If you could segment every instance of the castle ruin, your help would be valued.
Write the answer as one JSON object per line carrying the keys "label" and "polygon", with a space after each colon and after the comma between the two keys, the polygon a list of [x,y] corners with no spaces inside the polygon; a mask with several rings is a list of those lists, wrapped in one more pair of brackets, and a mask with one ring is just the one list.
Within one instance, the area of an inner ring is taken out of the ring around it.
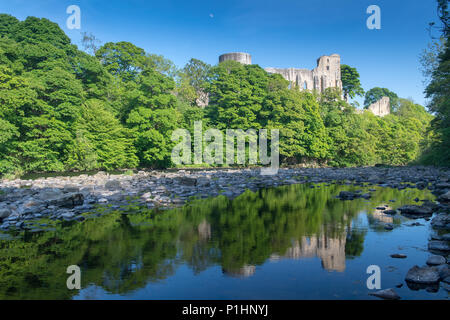
{"label": "castle ruin", "polygon": [[337,88],[342,90],[341,72],[340,63],[340,57],[337,53],[330,56],[322,56],[317,59],[317,67],[311,70],[306,69],[288,68],[284,69],[274,68],[265,68],[266,71],[270,73],[276,73],[281,75],[293,85],[297,87],[301,90],[314,90],[322,93],[327,88]]}
{"label": "castle ruin", "polygon": [[[337,54],[333,54],[329,56],[322,56],[317,59],[317,67],[312,70],[293,68],[265,68],[264,70],[270,73],[280,74],[293,85],[297,87],[301,90],[315,90],[321,93],[327,88],[338,88],[342,90],[341,72],[340,65],[340,56]],[[219,58],[219,63],[228,60],[233,60],[245,64],[251,64],[251,54],[240,52],[222,54]]]}
{"label": "castle ruin", "polygon": [[390,114],[390,98],[386,96],[384,96],[379,100],[371,104],[368,108],[371,112],[378,116],[383,117],[389,114]]}

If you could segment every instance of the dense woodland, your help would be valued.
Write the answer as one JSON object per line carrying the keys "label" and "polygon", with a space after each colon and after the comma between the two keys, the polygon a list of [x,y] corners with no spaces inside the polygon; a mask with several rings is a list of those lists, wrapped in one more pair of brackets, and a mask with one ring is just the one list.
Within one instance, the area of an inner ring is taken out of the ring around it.
{"label": "dense woodland", "polygon": [[[356,112],[356,107],[341,98],[364,94],[356,69],[343,65],[344,93],[331,89],[320,95],[314,92],[302,92],[291,85],[279,75],[269,74],[257,65],[242,65],[231,60],[212,66],[193,58],[180,70],[169,60],[159,55],[147,52],[129,42],[108,43],[98,46],[95,37],[85,34],[81,51],[57,25],[44,18],[28,17],[24,22],[5,14],[0,14],[0,175],[7,177],[18,176],[30,172],[109,170],[124,168],[172,168],[171,151],[176,142],[171,141],[171,133],[177,128],[192,129],[194,121],[202,120],[204,128],[231,129],[280,129],[280,159],[283,164],[311,164],[335,166],[388,165],[403,165],[421,161],[430,164],[446,165],[450,163],[449,151],[449,49],[447,44],[436,56],[436,62],[427,91],[430,101],[429,112],[422,106],[401,98],[386,88],[374,88],[366,92],[365,106],[387,94],[392,100],[392,114],[381,118],[368,111]],[[210,96],[208,107],[198,105],[206,95]],[[448,19],[448,11],[445,7],[443,19]],[[443,33],[448,40],[448,27]]]}

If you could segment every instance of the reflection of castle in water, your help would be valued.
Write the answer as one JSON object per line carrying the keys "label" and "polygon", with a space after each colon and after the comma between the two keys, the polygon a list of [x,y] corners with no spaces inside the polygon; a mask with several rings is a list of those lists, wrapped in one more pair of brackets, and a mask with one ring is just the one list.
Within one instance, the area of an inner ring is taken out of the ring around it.
{"label": "reflection of castle in water", "polygon": [[302,237],[301,241],[297,240],[293,242],[293,246],[287,250],[286,254],[279,256],[281,255],[272,254],[270,258],[272,261],[284,258],[297,259],[313,257],[318,257],[321,259],[323,268],[330,271],[336,271],[341,272],[345,270],[346,266],[345,246],[346,242],[346,233],[344,232],[340,238],[330,238],[325,235],[306,237]]}

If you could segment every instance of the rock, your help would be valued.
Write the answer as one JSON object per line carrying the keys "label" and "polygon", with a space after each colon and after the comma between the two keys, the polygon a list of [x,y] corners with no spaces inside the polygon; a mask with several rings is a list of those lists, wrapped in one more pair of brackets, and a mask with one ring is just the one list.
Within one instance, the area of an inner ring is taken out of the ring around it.
{"label": "rock", "polygon": [[440,196],[439,195],[438,201],[442,203],[449,203],[450,201],[450,191],[448,191],[445,193]]}
{"label": "rock", "polygon": [[376,207],[376,210],[380,210],[383,211],[387,209],[384,207]]}
{"label": "rock", "polygon": [[72,208],[76,206],[82,205],[84,201],[84,197],[82,193],[65,193],[67,194],[62,194],[56,197],[48,199],[46,201],[49,206],[63,207],[68,208]]}
{"label": "rock", "polygon": [[405,278],[406,282],[411,282],[419,284],[431,284],[439,282],[440,277],[439,274],[438,270],[434,267],[430,267],[426,266],[422,267],[419,267],[416,265],[409,270]]}
{"label": "rock", "polygon": [[450,225],[450,215],[443,213],[439,213],[432,219],[431,224],[433,228],[437,229],[441,229],[446,228],[449,223]]}
{"label": "rock", "polygon": [[445,241],[433,240],[428,242],[428,250],[442,251],[446,251],[444,252],[450,251],[450,247],[449,242]]}
{"label": "rock", "polygon": [[[196,185],[200,187],[206,187],[210,186],[210,179],[205,177],[201,177],[197,179]],[[290,183],[294,183],[296,182],[292,182]]]}
{"label": "rock", "polygon": [[362,194],[361,197],[365,199],[370,199],[371,198],[371,194],[369,193],[364,193],[366,194]]}
{"label": "rock", "polygon": [[101,204],[108,203],[108,199],[104,198],[100,198],[98,201],[98,203],[103,203]]}
{"label": "rock", "polygon": [[441,239],[446,241],[450,241],[450,233],[447,233],[443,235],[442,234]]}
{"label": "rock", "polygon": [[11,211],[11,210],[5,208],[1,208],[3,209],[0,209],[0,220],[1,220],[10,216],[12,212]]}
{"label": "rock", "polygon": [[406,205],[399,208],[397,209],[403,214],[417,216],[427,216],[432,214],[433,212],[431,208],[427,206],[410,205]]}
{"label": "rock", "polygon": [[388,223],[389,224],[385,224],[384,227],[385,230],[393,230],[394,228],[392,224]]}
{"label": "rock", "polygon": [[390,215],[394,215],[398,212],[395,210],[386,210],[382,213]]}
{"label": "rock", "polygon": [[394,289],[390,288],[388,289],[380,290],[378,291],[369,293],[369,295],[370,295],[384,299],[391,300],[396,300],[400,299],[400,296],[396,293]]}
{"label": "rock", "polygon": [[353,199],[361,197],[361,194],[347,191],[341,191],[338,196],[339,199],[344,200],[353,200]]}
{"label": "rock", "polygon": [[116,180],[110,180],[105,183],[105,188],[108,190],[114,190],[121,189],[122,187],[122,185],[120,181]]}
{"label": "rock", "polygon": [[62,191],[60,189],[56,188],[53,188],[49,189],[44,189],[39,192],[36,197],[36,199],[42,200],[44,201],[48,199],[51,199],[59,197],[62,195]]}
{"label": "rock", "polygon": [[398,258],[402,259],[407,258],[407,255],[403,254],[391,254],[390,256],[393,258]]}
{"label": "rock", "polygon": [[426,264],[431,266],[435,266],[439,265],[444,264],[446,263],[446,259],[442,256],[436,255],[432,255],[427,259]]}
{"label": "rock", "polygon": [[175,180],[177,180],[179,184],[187,186],[195,186],[197,184],[197,180],[196,178],[184,177],[179,177]]}
{"label": "rock", "polygon": [[441,281],[445,283],[450,284],[450,276],[446,276],[448,277],[443,278]]}
{"label": "rock", "polygon": [[450,276],[450,268],[447,264],[443,264],[436,267],[438,271],[440,279],[442,280]]}

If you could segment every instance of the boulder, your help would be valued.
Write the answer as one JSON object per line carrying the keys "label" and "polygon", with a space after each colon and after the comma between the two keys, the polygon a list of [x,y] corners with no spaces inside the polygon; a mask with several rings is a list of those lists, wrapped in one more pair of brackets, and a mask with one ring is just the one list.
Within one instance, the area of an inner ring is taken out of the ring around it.
{"label": "boulder", "polygon": [[427,259],[426,264],[431,266],[435,266],[439,265],[444,264],[446,263],[446,259],[442,256],[436,255],[432,255]]}
{"label": "boulder", "polygon": [[450,223],[450,215],[443,213],[439,213],[432,219],[431,224],[433,228],[440,229],[445,229]]}
{"label": "boulder", "polygon": [[427,216],[432,215],[433,211],[429,206],[408,205],[407,205],[406,205],[399,208],[397,209],[403,214],[415,216]]}
{"label": "boulder", "polygon": [[449,191],[445,193],[440,196],[439,195],[438,201],[442,203],[450,203],[450,191]]}
{"label": "boulder", "polygon": [[46,201],[49,206],[72,208],[76,206],[82,205],[84,201],[84,197],[83,194],[79,193],[65,193],[67,194],[62,194],[59,196],[51,198]]}
{"label": "boulder", "polygon": [[11,210],[5,208],[1,208],[0,211],[0,220],[1,220],[10,216],[12,212],[11,211]]}
{"label": "boulder", "polygon": [[361,194],[348,191],[341,191],[338,196],[339,199],[344,200],[353,200],[353,199],[361,197]]}
{"label": "boulder", "polygon": [[436,267],[438,271],[440,279],[440,280],[447,279],[445,278],[450,277],[450,268],[447,264],[443,264]]}
{"label": "boulder", "polygon": [[110,180],[105,183],[105,188],[108,190],[114,190],[121,189],[122,186],[120,181],[116,180]]}
{"label": "boulder", "polygon": [[428,250],[443,251],[447,252],[450,251],[450,247],[449,242],[445,241],[433,240],[428,242]]}
{"label": "boulder", "polygon": [[177,182],[182,185],[189,186],[195,186],[197,184],[197,180],[196,178],[184,177],[180,177],[176,178]]}
{"label": "boulder", "polygon": [[438,269],[435,267],[427,267],[429,266],[420,267],[416,265],[409,270],[405,278],[406,282],[412,282],[418,284],[431,284],[438,283],[440,278]]}
{"label": "boulder", "polygon": [[370,295],[384,299],[391,300],[396,300],[400,299],[400,296],[396,293],[394,289],[390,288],[388,289],[380,290],[378,291],[369,293],[369,295]]}

